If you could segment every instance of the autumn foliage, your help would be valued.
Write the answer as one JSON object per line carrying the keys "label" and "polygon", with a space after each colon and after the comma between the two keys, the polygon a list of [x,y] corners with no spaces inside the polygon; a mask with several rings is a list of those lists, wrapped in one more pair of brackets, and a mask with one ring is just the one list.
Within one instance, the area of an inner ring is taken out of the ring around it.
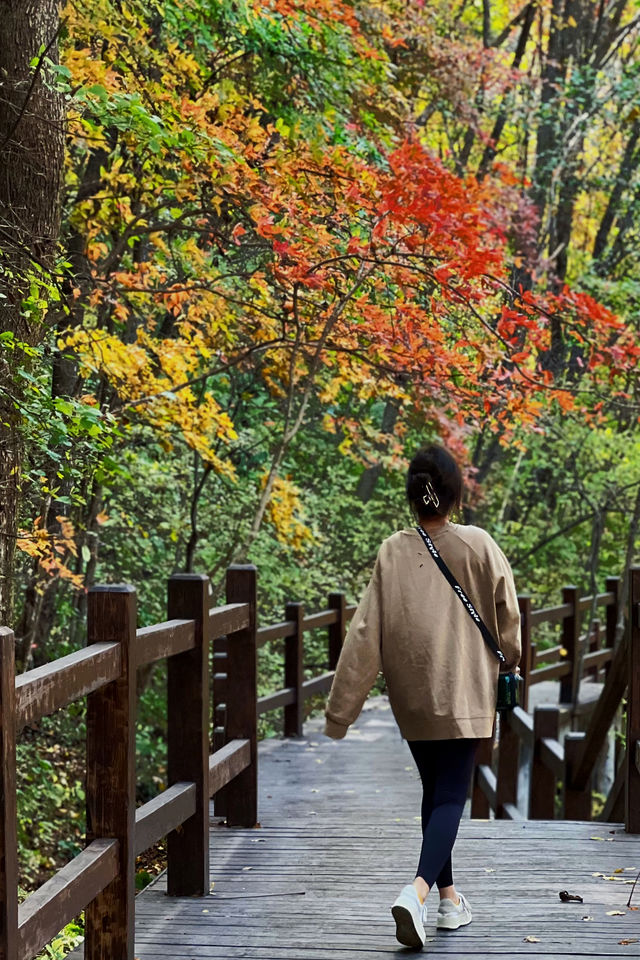
{"label": "autumn foliage", "polygon": [[[465,66],[450,92],[455,111],[463,115],[477,75],[496,96],[508,93],[520,74],[498,52],[443,41],[435,13],[426,14],[422,3],[362,9],[336,0],[286,0],[219,5],[215,14],[196,0],[161,5],[94,0],[66,6],[64,64],[71,96],[66,188],[67,240],[76,253],[67,278],[69,318],[60,329],[58,347],[78,364],[85,391],[93,391],[125,430],[142,423],[156,431],[166,450],[184,442],[212,472],[233,483],[244,407],[230,404],[230,375],[248,374],[281,403],[260,483],[258,512],[283,532],[294,529],[295,497],[281,468],[284,451],[304,422],[313,399],[326,431],[342,434],[342,452],[360,459],[358,439],[370,428],[341,405],[345,388],[364,403],[383,395],[422,420],[457,448],[482,423],[507,445],[524,425],[538,430],[546,411],[558,406],[597,421],[604,393],[624,398],[640,349],[628,324],[587,293],[553,281],[531,249],[537,216],[526,178],[500,159],[484,175],[456,170],[429,142],[411,112],[407,92],[415,51],[427,51],[432,67],[430,82],[441,97],[450,64],[463,53]],[[328,71],[331,56],[351,65],[344,89]],[[485,146],[491,139],[467,109],[467,120]],[[389,76],[395,71],[399,81],[392,96]]]}

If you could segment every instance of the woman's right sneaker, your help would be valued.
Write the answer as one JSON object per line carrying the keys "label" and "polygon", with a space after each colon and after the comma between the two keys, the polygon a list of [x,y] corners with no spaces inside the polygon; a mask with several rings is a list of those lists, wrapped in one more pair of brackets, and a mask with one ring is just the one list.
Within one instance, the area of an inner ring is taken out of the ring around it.
{"label": "woman's right sneaker", "polygon": [[396,924],[396,938],[403,945],[420,949],[425,943],[426,937],[424,929],[424,922],[426,922],[426,903],[421,903],[414,885],[409,883],[402,890],[391,907],[391,911]]}
{"label": "woman's right sneaker", "polygon": [[460,902],[456,905],[452,900],[445,898],[440,900],[437,915],[437,928],[453,930],[458,928],[471,922],[472,918],[471,910],[467,901],[462,893],[458,893]]}

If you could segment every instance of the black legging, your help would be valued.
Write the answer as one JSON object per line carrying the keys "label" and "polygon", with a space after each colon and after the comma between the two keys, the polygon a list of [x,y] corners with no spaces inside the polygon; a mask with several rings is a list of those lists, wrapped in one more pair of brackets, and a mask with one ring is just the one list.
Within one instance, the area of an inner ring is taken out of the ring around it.
{"label": "black legging", "polygon": [[419,771],[423,788],[423,796],[421,809],[423,840],[417,873],[431,888],[435,880],[439,889],[453,885],[451,854],[465,803],[478,740],[464,738],[448,740],[421,740],[407,741]]}

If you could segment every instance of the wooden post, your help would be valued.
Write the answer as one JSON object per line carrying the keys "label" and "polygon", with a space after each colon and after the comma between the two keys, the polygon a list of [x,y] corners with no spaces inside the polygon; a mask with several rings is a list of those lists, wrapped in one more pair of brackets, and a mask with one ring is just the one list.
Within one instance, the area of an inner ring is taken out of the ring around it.
{"label": "wooden post", "polygon": [[232,565],[227,570],[226,591],[228,603],[248,603],[250,608],[250,622],[248,627],[228,635],[226,732],[227,740],[249,739],[251,763],[224,788],[227,813],[227,826],[253,827],[257,822],[257,665],[256,620],[257,572],[254,565]]}
{"label": "wooden post", "polygon": [[168,658],[168,683],[167,718],[168,740],[168,784],[187,781],[196,784],[196,809],[193,816],[167,837],[167,892],[169,896],[203,896],[209,893],[209,795],[208,791],[209,735],[209,710],[208,577],[196,574],[174,574],[168,581],[168,618],[194,620],[195,647]]}
{"label": "wooden post", "polygon": [[563,818],[567,820],[591,821],[591,777],[583,789],[579,790],[573,788],[572,783],[575,771],[580,761],[584,747],[585,737],[585,732],[567,732],[564,741],[565,765],[564,792],[564,805]]}
{"label": "wooden post", "polygon": [[627,770],[625,789],[625,831],[631,833],[640,833],[640,566],[633,566],[630,571],[630,589],[628,677],[627,722],[627,754],[626,758]]}
{"label": "wooden post", "polygon": [[519,753],[520,741],[518,736],[511,727],[507,714],[500,714],[500,731],[496,793],[496,818],[504,818],[504,803],[517,804],[517,794],[519,767]]}
{"label": "wooden post", "polygon": [[85,908],[85,960],[134,960],[135,837],[135,810],[136,802],[135,756],[136,671],[134,653],[136,630],[136,593],[132,586],[125,584],[91,587],[88,596],[87,625],[88,644],[119,641],[121,656],[121,673],[119,678],[87,696],[87,773],[86,786],[87,844],[98,838],[116,838],[119,844],[119,871],[117,877]]}
{"label": "wooden post", "polygon": [[[605,583],[605,590],[614,594],[614,603],[606,607],[606,636],[605,643],[607,647],[612,649],[615,645],[615,639],[620,607],[620,601],[621,585],[622,581],[620,577],[607,577]],[[605,681],[608,676],[611,666],[611,660],[604,666],[605,676]]]}
{"label": "wooden post", "polygon": [[[601,646],[600,627],[600,619],[594,618],[592,625],[592,631],[591,636],[588,641],[587,648],[587,652],[595,652],[599,650]],[[597,665],[588,669],[587,675],[597,682],[600,673],[600,669]]]}
{"label": "wooden post", "polygon": [[565,586],[562,591],[562,603],[571,605],[572,611],[564,618],[562,634],[562,645],[567,651],[566,659],[571,665],[571,672],[560,679],[560,692],[559,701],[562,705],[577,702],[577,698],[579,679],[578,675],[579,657],[579,641],[580,621],[578,588],[574,586]]}
{"label": "wooden post", "polygon": [[528,700],[530,681],[530,673],[534,666],[533,659],[531,621],[532,604],[530,595],[520,594],[518,600],[521,616],[521,634],[522,650],[520,662],[520,674],[522,678],[520,689],[522,709],[528,711]]}
{"label": "wooden post", "polygon": [[212,699],[212,715],[214,722],[214,735],[213,750],[220,749],[225,744],[224,736],[219,736],[220,731],[216,734],[215,727],[218,723],[220,727],[224,727],[224,711],[226,700],[226,662],[227,640],[226,636],[212,638],[212,681],[211,685]]}
{"label": "wooden post", "polygon": [[485,819],[489,819],[491,807],[488,799],[478,784],[478,767],[481,765],[491,766],[492,762],[494,737],[480,739],[476,756],[472,782],[471,809],[471,818]]}
{"label": "wooden post", "polygon": [[545,705],[536,707],[534,713],[534,737],[533,758],[530,777],[529,819],[555,819],[555,803],[556,781],[555,774],[542,764],[540,757],[540,741],[544,738],[558,739],[560,711],[559,707]]}
{"label": "wooden post", "polygon": [[[214,752],[222,748],[226,742],[225,724],[226,700],[227,638],[224,636],[213,638],[213,652],[212,656],[213,664],[212,697],[213,739],[212,744]],[[221,788],[213,797],[215,816],[226,817],[225,788]]]}
{"label": "wooden post", "polygon": [[346,595],[342,592],[333,592],[329,594],[328,602],[329,608],[337,610],[338,614],[338,618],[336,622],[328,626],[328,670],[335,670],[344,641],[346,630]]}
{"label": "wooden post", "polygon": [[304,612],[304,604],[297,602],[291,602],[286,605],[285,612],[285,620],[295,622],[296,626],[295,633],[291,636],[285,638],[284,686],[288,688],[292,686],[295,690],[295,703],[284,706],[284,737],[301,737],[303,732],[304,706],[304,694],[302,685],[304,676],[303,670],[304,660],[304,632],[303,628]]}
{"label": "wooden post", "polygon": [[17,960],[18,903],[17,818],[16,795],[16,750],[15,683],[15,641],[13,632],[9,628],[0,627],[0,827],[0,960]]}

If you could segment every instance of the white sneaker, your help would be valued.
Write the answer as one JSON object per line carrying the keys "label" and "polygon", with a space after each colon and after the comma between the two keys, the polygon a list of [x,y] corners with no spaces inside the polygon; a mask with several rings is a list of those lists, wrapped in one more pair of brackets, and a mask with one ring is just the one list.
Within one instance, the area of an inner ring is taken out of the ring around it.
{"label": "white sneaker", "polygon": [[471,922],[472,918],[471,910],[468,903],[462,893],[458,892],[460,902],[456,905],[452,900],[445,898],[440,900],[437,916],[437,927],[440,929],[456,929]]}
{"label": "white sneaker", "polygon": [[411,947],[423,947],[427,938],[424,930],[427,914],[426,901],[423,905],[418,896],[416,889],[413,884],[408,884],[402,890],[391,907],[391,911],[396,924],[396,938],[401,944]]}

